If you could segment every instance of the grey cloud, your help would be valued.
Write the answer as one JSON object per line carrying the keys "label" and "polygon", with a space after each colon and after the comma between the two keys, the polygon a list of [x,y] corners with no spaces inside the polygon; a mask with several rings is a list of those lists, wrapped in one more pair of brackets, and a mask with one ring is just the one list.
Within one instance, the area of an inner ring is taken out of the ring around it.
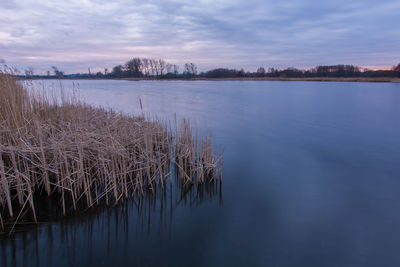
{"label": "grey cloud", "polygon": [[1,3],[1,8],[7,10],[7,9],[11,10],[12,9],[16,9],[18,7],[15,2],[14,0],[8,0],[3,3]]}
{"label": "grey cloud", "polygon": [[26,32],[25,29],[22,28],[18,28],[12,31],[11,32],[11,36],[16,37],[22,37],[25,33]]}
{"label": "grey cloud", "polygon": [[18,0],[0,4],[0,12],[5,15],[0,18],[0,55],[12,64],[23,67],[30,65],[43,70],[52,64],[58,64],[68,71],[84,71],[88,66],[97,67],[110,67],[133,56],[163,57],[179,64],[189,61],[197,62],[201,69],[223,66],[242,67],[253,69],[260,65],[281,67],[292,66],[306,67],[322,64],[348,63],[362,65],[392,65],[400,60],[400,31],[396,26],[400,2],[391,0],[380,3],[370,0],[313,1],[309,0],[270,1],[251,0],[243,1],[130,1],[126,0],[114,1],[66,1],[55,3],[49,0],[35,2],[28,0]]}

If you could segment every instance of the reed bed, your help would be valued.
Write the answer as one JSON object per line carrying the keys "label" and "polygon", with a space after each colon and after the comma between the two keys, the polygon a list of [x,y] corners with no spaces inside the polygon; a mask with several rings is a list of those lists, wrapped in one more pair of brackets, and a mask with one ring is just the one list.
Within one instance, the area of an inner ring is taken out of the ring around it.
{"label": "reed bed", "polygon": [[50,201],[58,203],[63,216],[77,210],[84,210],[99,204],[114,205],[132,196],[142,197],[146,194],[161,190],[172,180],[171,176],[177,177],[182,187],[189,187],[206,183],[221,182],[221,155],[217,155],[213,149],[211,134],[200,136],[187,119],[177,122],[176,117],[172,122],[146,118],[142,116],[130,116],[107,109],[91,106],[73,97],[66,97],[64,93],[57,99],[46,94],[33,93],[17,82],[15,78],[3,71],[0,75],[0,227],[3,232],[8,228],[11,232],[17,221],[37,222],[40,206]]}

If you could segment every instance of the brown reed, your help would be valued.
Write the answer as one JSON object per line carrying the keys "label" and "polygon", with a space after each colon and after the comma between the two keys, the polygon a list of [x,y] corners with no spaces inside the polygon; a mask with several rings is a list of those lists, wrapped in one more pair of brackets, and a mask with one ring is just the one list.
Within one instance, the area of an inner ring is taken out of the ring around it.
{"label": "brown reed", "polygon": [[154,192],[159,188],[164,188],[174,173],[184,186],[199,185],[221,180],[221,157],[214,154],[211,134],[202,137],[194,133],[189,121],[185,119],[179,124],[174,120],[173,126],[167,121],[125,115],[114,111],[88,105],[72,97],[61,94],[61,100],[45,94],[34,94],[22,85],[11,75],[3,70],[0,74],[0,226],[4,233],[5,225],[16,224],[18,220],[37,222],[41,204],[47,201],[59,201],[63,216],[77,209],[86,209],[104,202],[108,205],[117,203],[132,196],[142,197],[148,192]]}

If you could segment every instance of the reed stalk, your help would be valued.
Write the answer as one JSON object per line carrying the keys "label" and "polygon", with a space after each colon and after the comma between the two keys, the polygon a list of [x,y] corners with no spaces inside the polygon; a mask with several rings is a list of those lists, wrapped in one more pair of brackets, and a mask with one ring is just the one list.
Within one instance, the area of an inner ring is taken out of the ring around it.
{"label": "reed stalk", "polygon": [[0,225],[3,230],[19,221],[37,222],[44,201],[58,201],[63,217],[76,210],[83,210],[102,203],[114,205],[132,196],[144,197],[147,193],[155,194],[159,187],[162,191],[176,170],[182,186],[210,183],[221,178],[221,158],[214,155],[211,135],[199,136],[196,129],[194,134],[189,120],[185,119],[178,123],[175,116],[173,122],[146,118],[142,115],[138,116],[128,116],[114,111],[88,105],[80,101],[74,96],[69,97],[62,91],[61,100],[44,94],[33,93],[22,85],[10,74],[0,71]]}

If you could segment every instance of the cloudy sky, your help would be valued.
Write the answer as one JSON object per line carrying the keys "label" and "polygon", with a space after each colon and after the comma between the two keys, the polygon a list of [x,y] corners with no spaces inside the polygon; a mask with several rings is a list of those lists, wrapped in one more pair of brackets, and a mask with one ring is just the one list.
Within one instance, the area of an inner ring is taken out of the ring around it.
{"label": "cloudy sky", "polygon": [[54,65],[67,72],[87,72],[87,68],[97,69],[114,66],[134,57],[164,58],[171,63],[178,64],[194,61],[201,71],[216,67],[243,68],[247,70],[254,70],[259,66],[280,68],[293,66],[303,68],[323,64],[352,64],[368,67],[390,67],[400,62],[400,28],[397,23],[400,13],[400,0],[337,0],[333,1],[317,0],[287,0],[283,1],[271,0],[212,0],[194,1],[177,0],[155,1],[113,0],[0,0],[0,55],[8,64],[23,69],[32,66],[36,72],[44,72]]}

